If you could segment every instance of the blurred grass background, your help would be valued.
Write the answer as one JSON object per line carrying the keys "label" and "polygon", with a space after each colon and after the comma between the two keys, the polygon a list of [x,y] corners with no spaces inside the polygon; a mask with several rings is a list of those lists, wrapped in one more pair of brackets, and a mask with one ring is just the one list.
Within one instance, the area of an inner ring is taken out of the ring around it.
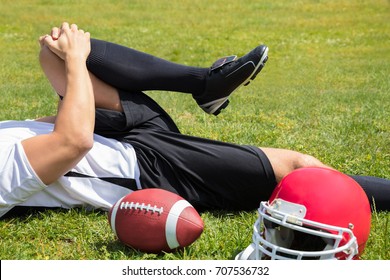
{"label": "blurred grass background", "polygon": [[[237,1],[175,0],[145,1],[41,0],[0,1],[0,119],[23,119],[55,114],[56,99],[38,64],[38,37],[64,21],[75,23],[96,38],[112,41],[180,63],[202,67],[209,66],[219,57],[232,54],[242,56],[260,43],[269,45],[269,59],[265,68],[250,86],[241,88],[232,96],[230,106],[217,117],[204,114],[189,95],[154,91],[150,93],[170,114],[184,133],[231,142],[292,149],[310,154],[346,173],[390,178],[390,66],[390,0],[359,0]],[[200,239],[188,248],[175,253],[158,255],[140,253],[125,247],[116,240],[110,230],[104,213],[97,211],[92,213],[77,209],[42,212],[0,221],[0,259],[231,259],[251,241],[252,225],[256,218],[256,212],[230,213],[202,213],[206,228]],[[382,212],[373,214],[371,235],[363,259],[390,259],[389,213]]]}

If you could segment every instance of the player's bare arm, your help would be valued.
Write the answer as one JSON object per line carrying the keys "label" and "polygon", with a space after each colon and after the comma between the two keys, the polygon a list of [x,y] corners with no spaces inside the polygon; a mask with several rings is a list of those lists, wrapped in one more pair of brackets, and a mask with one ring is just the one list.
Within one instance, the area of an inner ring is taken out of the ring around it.
{"label": "player's bare arm", "polygon": [[49,35],[41,37],[40,42],[54,53],[64,59],[65,67],[66,84],[64,88],[65,96],[60,107],[56,118],[53,133],[38,136],[27,139],[22,142],[23,147],[33,169],[44,183],[48,184],[54,181],[76,165],[82,158],[93,146],[93,134],[95,114],[94,98],[92,84],[86,65],[86,60],[90,50],[90,34],[79,29],[73,24],[63,23],[60,29],[61,35],[56,41]]}

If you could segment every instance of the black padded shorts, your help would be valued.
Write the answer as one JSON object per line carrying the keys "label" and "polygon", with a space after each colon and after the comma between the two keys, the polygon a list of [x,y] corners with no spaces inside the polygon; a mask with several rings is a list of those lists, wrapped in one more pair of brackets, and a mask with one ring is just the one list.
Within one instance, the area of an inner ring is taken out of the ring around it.
{"label": "black padded shorts", "polygon": [[268,159],[261,149],[247,145],[239,145],[181,134],[173,121],[163,109],[153,100],[145,94],[141,92],[132,93],[120,92],[124,113],[97,109],[96,127],[95,132],[101,135],[130,143],[135,149],[141,175],[140,179],[142,188],[162,188],[177,193],[187,200],[198,210],[252,210],[258,208],[260,201],[267,200],[276,185],[274,172]]}

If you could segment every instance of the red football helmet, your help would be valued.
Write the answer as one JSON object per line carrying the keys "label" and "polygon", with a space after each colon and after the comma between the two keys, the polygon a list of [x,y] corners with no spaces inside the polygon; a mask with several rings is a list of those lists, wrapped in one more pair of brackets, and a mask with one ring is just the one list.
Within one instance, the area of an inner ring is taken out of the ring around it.
{"label": "red football helmet", "polygon": [[364,249],[370,233],[371,213],[369,202],[365,193],[358,183],[348,176],[332,169],[312,167],[298,169],[285,176],[275,189],[269,200],[261,202],[259,210],[259,217],[254,226],[253,243],[236,257],[236,259],[358,259]]}

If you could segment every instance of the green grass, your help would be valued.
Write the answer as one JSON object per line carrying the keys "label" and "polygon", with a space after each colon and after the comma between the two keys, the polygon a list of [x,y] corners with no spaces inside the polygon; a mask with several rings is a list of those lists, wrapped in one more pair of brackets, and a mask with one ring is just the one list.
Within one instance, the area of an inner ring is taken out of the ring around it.
{"label": "green grass", "polygon": [[[265,43],[270,47],[269,61],[259,77],[248,87],[239,89],[232,97],[230,106],[217,118],[203,114],[187,94],[156,92],[150,93],[176,120],[182,132],[232,142],[292,149],[311,154],[344,172],[390,178],[390,20],[390,2],[385,0],[358,0],[238,1],[234,0],[216,1],[197,0],[145,1],[73,1],[27,0],[15,1],[1,0],[0,21],[0,119],[19,119],[32,118],[55,113],[55,98],[37,62],[38,47],[37,38],[65,20],[76,23],[95,37],[120,43],[173,61],[190,65],[209,66],[216,58],[229,54],[242,55],[260,43]],[[157,255],[140,253],[124,246],[117,241],[110,230],[105,213],[75,209],[34,213],[21,217],[8,218],[0,221],[0,259],[230,259],[250,242],[252,225],[256,218],[256,212],[229,213],[225,212],[207,212],[202,214],[206,227],[200,239],[180,252]],[[390,259],[389,212],[374,212],[371,233],[363,258],[369,260]]]}

